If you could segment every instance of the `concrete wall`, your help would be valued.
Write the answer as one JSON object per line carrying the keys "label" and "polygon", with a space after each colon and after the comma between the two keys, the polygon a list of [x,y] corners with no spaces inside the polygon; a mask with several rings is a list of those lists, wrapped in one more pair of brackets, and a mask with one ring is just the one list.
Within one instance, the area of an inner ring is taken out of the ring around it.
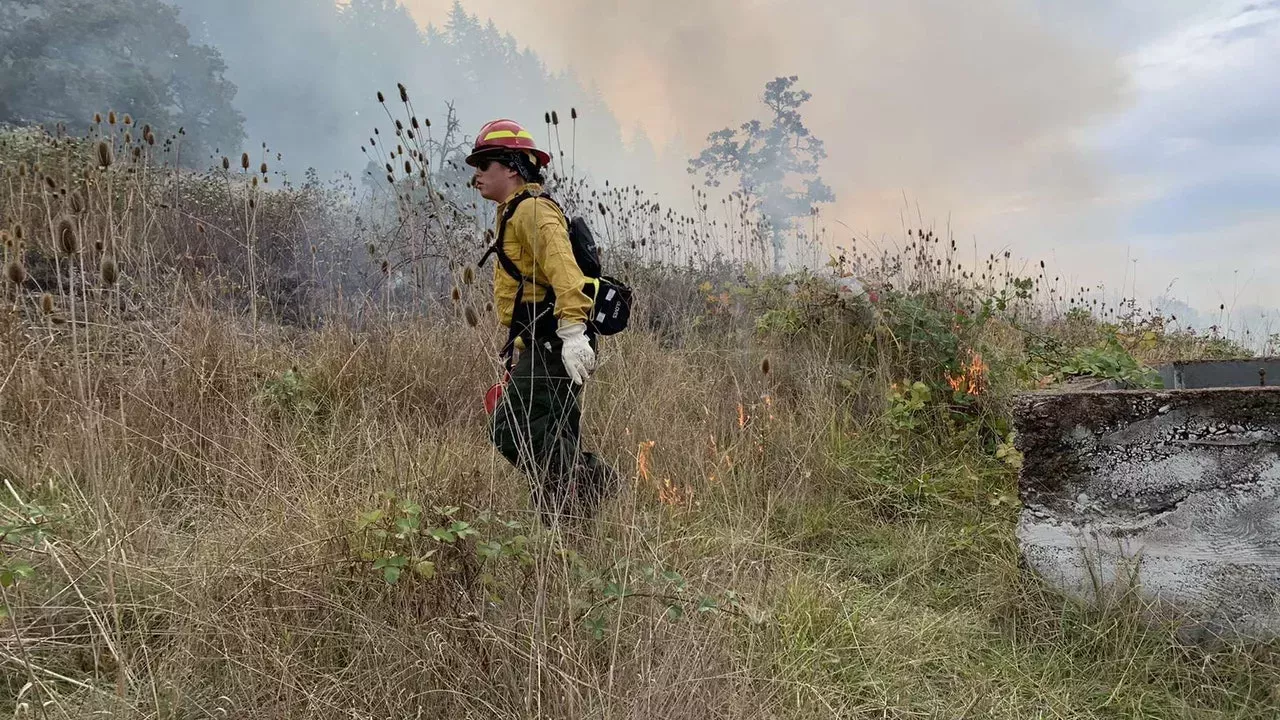
{"label": "concrete wall", "polygon": [[1202,361],[1173,363],[1159,368],[1165,389],[1191,389],[1241,387],[1280,386],[1280,359],[1258,359],[1254,360]]}
{"label": "concrete wall", "polygon": [[1015,409],[1016,444],[1025,457],[1019,482],[1023,507],[1017,531],[1025,563],[1059,589],[1086,600],[1097,600],[1096,580],[1113,589],[1124,583],[1125,572],[1136,568],[1139,590],[1150,599],[1190,616],[1191,635],[1280,636],[1280,391],[1279,387],[1162,391],[1047,392],[1020,396]]}

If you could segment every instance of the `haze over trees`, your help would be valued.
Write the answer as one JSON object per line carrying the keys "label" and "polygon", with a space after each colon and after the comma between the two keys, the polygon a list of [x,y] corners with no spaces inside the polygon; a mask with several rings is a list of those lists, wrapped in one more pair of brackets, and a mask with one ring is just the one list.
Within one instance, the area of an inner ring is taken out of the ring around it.
{"label": "haze over trees", "polygon": [[162,136],[182,131],[196,158],[220,147],[238,145],[243,137],[244,118],[236,102],[236,86],[226,78],[226,66],[218,50],[192,39],[175,8],[158,0],[117,0],[107,3],[90,0],[0,0],[0,123],[63,125],[70,134],[82,134],[95,113],[114,109],[160,128]]}

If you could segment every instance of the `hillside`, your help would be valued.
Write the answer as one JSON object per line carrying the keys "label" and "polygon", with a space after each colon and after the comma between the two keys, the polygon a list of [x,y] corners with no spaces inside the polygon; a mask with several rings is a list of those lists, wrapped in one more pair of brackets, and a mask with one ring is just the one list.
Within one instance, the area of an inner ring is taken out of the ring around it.
{"label": "hillside", "polygon": [[171,169],[149,129],[110,115],[81,140],[16,129],[0,138],[6,279],[0,321],[0,706],[17,717],[84,718],[1032,718],[1272,718],[1280,707],[1280,659],[1270,647],[1185,647],[1170,628],[1146,626],[1130,602],[1100,609],[1074,606],[1020,571],[1012,532],[1019,506],[1006,404],[1013,393],[1075,375],[1148,383],[1144,362],[1239,354],[1231,340],[1179,330],[1173,320],[1063,292],[1047,276],[1016,277],[1005,257],[963,267],[950,238],[914,229],[899,256],[852,250],[822,272],[775,276],[759,271],[752,219],[693,232],[687,217],[652,235],[637,218],[658,211],[628,190],[565,186],[562,194],[607,237],[606,261],[638,289],[633,328],[603,344],[601,369],[587,386],[586,440],[624,471],[627,482],[596,523],[580,528],[544,527],[531,512],[524,481],[488,445],[481,396],[499,372],[488,270],[473,270],[483,228],[443,190],[395,167],[386,194],[354,200],[344,187],[280,184],[266,151],[200,175]]}

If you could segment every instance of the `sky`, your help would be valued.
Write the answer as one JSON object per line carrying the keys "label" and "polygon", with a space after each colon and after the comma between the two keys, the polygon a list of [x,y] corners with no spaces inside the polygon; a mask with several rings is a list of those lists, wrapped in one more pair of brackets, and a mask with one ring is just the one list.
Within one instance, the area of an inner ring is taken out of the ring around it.
{"label": "sky", "polygon": [[[814,97],[804,109],[805,120],[829,150],[822,174],[839,199],[822,213],[829,226],[868,247],[900,244],[904,225],[948,230],[977,257],[1007,249],[1031,267],[1041,260],[1065,285],[1095,287],[1148,302],[1159,295],[1178,299],[1216,317],[1221,304],[1241,319],[1280,306],[1280,0],[987,0],[975,4],[952,0],[699,0],[651,0],[645,4],[598,0],[545,0],[535,3],[465,0],[462,5],[534,49],[552,68],[566,70],[595,85],[628,132],[640,131],[674,158],[695,154],[708,133],[760,115],[763,85],[775,76],[795,74]],[[440,21],[452,0],[404,0],[421,23]],[[673,168],[673,182],[688,183],[682,168]]]}

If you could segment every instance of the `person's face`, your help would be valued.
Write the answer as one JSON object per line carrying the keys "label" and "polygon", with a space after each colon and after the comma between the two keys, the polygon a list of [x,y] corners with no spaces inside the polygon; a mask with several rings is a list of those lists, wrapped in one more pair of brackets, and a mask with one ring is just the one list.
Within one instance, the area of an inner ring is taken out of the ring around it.
{"label": "person's face", "polygon": [[477,165],[472,181],[473,185],[485,199],[496,202],[502,202],[514,192],[521,183],[519,176],[515,171],[493,160],[481,160]]}

